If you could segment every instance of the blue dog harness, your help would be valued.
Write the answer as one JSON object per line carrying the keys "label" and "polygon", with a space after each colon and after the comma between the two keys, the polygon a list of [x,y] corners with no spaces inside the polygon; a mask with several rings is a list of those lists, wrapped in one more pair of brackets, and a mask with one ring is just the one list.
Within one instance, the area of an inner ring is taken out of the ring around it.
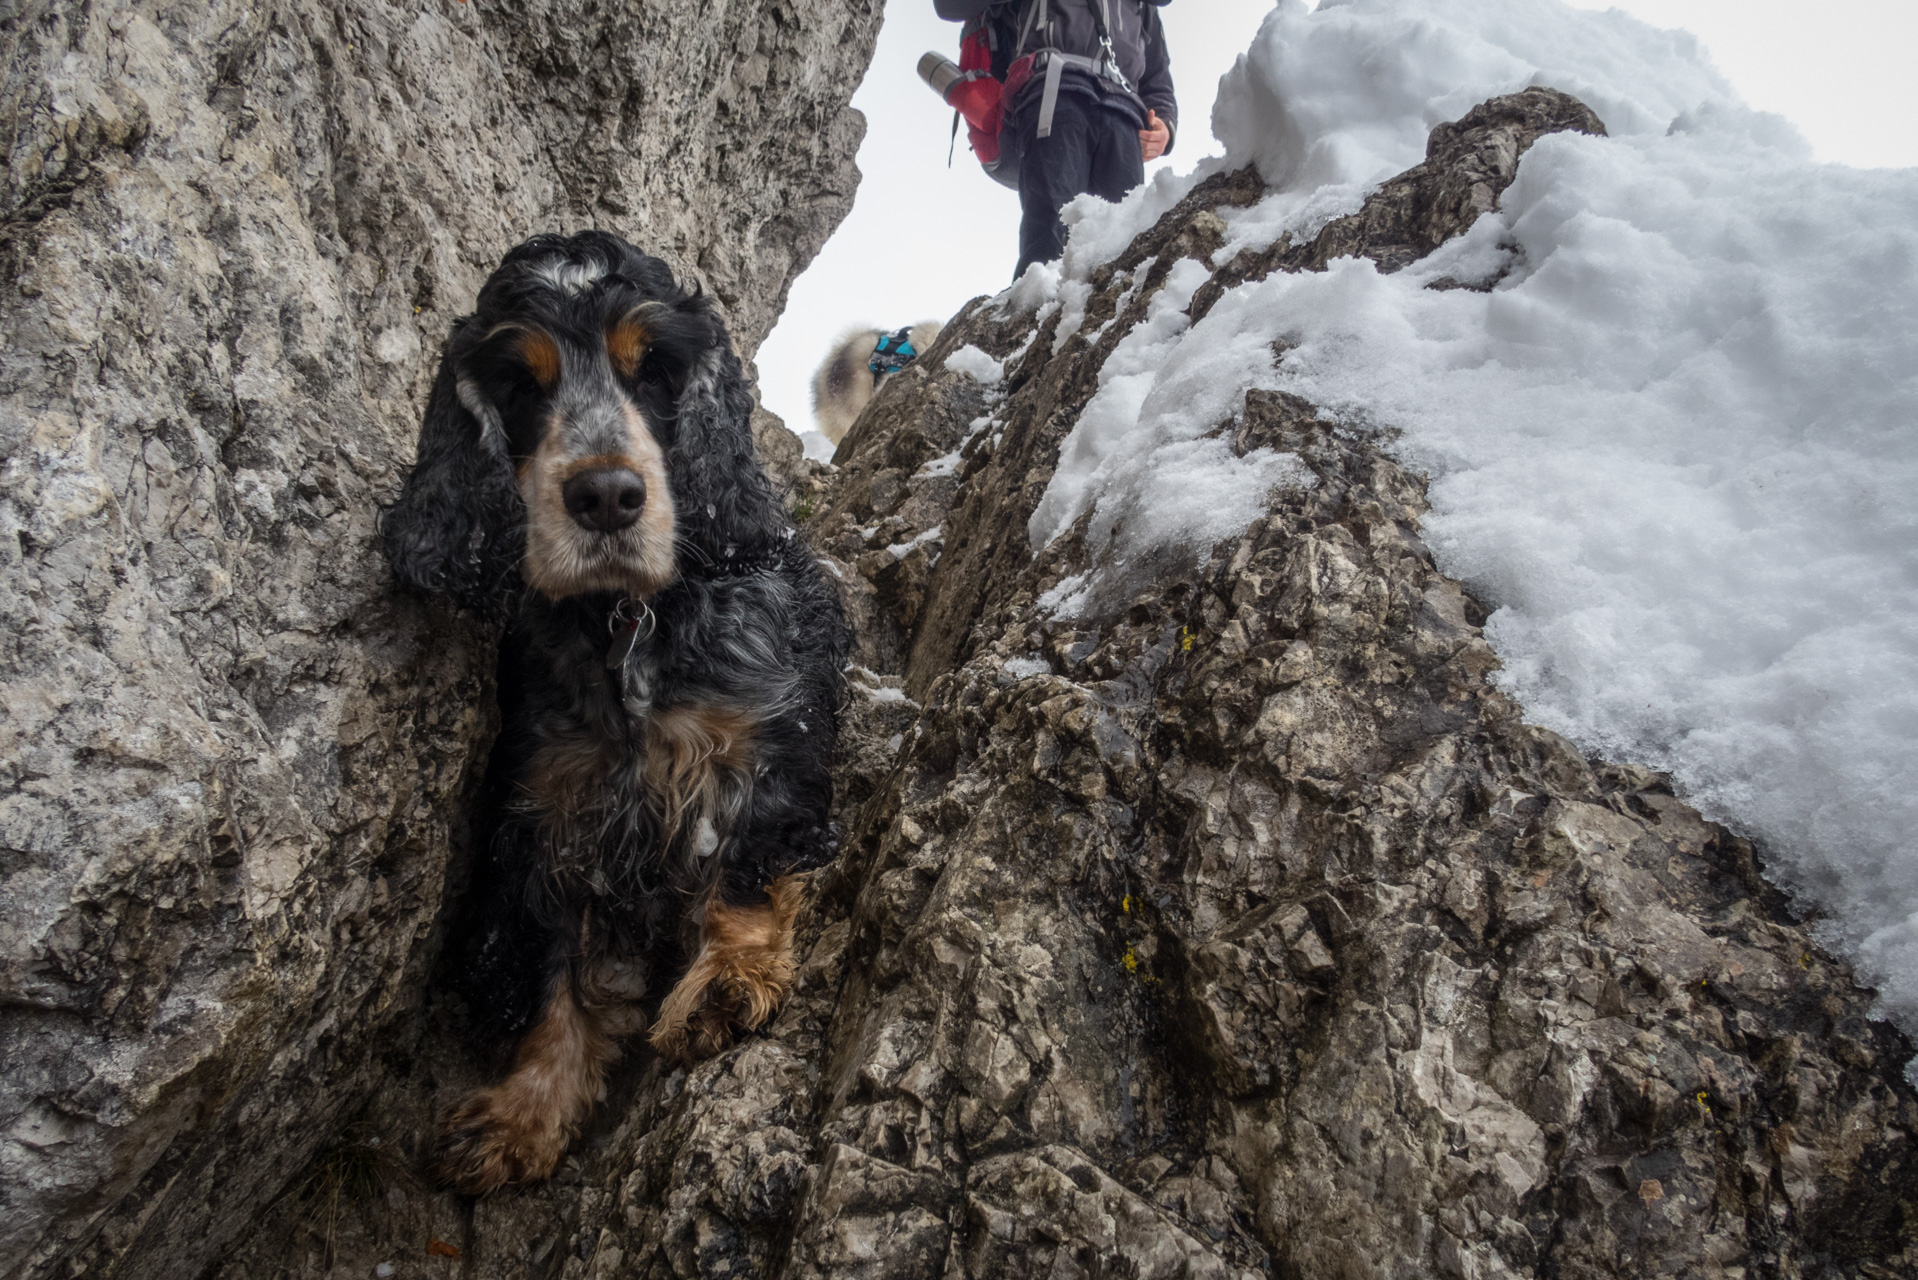
{"label": "blue dog harness", "polygon": [[881,336],[867,364],[877,387],[882,377],[899,372],[918,355],[910,340],[910,326]]}

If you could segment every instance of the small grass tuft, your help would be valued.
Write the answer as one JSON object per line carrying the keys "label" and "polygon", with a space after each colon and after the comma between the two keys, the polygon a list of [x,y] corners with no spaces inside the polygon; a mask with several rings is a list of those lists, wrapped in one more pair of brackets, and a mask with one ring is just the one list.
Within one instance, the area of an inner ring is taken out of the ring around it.
{"label": "small grass tuft", "polygon": [[363,1206],[383,1199],[392,1191],[410,1192],[418,1186],[417,1179],[396,1145],[386,1141],[367,1123],[348,1125],[333,1142],[316,1154],[295,1195],[309,1227],[322,1237],[325,1267],[335,1265],[335,1249],[341,1212],[349,1206]]}

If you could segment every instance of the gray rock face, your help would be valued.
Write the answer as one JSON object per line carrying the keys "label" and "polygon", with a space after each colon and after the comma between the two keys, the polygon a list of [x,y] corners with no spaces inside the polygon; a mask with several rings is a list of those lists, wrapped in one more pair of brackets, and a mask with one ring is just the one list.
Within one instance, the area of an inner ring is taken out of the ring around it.
{"label": "gray rock face", "polygon": [[[1222,241],[1217,211],[1263,194],[1248,170],[1211,180],[1095,276],[1083,327],[1054,354],[1054,329],[977,304],[950,328],[919,379],[881,396],[852,431],[818,537],[873,584],[875,661],[903,653],[904,688],[925,703],[897,774],[860,812],[845,871],[852,950],[830,1037],[839,1048],[819,1086],[821,1163],[798,1213],[788,1275],[922,1275],[866,1245],[902,1228],[949,1275],[1091,1275],[1212,1276],[1787,1276],[1918,1275],[1918,1104],[1901,1073],[1912,1049],[1782,907],[1747,843],[1697,817],[1658,774],[1586,759],[1555,735],[1530,727],[1485,678],[1496,665],[1471,596],[1438,573],[1418,537],[1423,487],[1368,439],[1335,431],[1304,401],[1256,391],[1225,439],[1295,453],[1313,473],[1195,576],[1162,580],[1102,618],[1063,622],[1036,603],[1045,589],[1090,567],[1076,532],[1033,558],[1025,528],[1099,368],[1180,259],[1210,260]],[[1313,240],[1220,264],[1191,305],[1200,316],[1231,284],[1357,252],[1397,270],[1492,208],[1531,140],[1556,128],[1603,129],[1578,102],[1532,89],[1435,130],[1429,158]],[[966,342],[1009,362],[992,395],[939,361]],[[924,465],[959,448],[957,469]]]}
{"label": "gray rock face", "polygon": [[[220,1276],[432,1275],[453,1250],[471,1277],[1094,1277],[1180,1278],[1871,1277],[1918,1275],[1918,1103],[1900,1071],[1911,1050],[1762,881],[1753,847],[1687,808],[1658,774],[1591,760],[1523,719],[1485,678],[1497,666],[1472,597],[1437,571],[1418,534],[1424,487],[1369,439],[1335,431],[1298,399],[1256,393],[1228,439],[1297,453],[1316,483],[1284,493],[1204,570],[1155,582],[1105,617],[1066,623],[1037,606],[1041,592],[1089,565],[1071,533],[1034,559],[1025,526],[1101,365],[1179,261],[1218,250],[1224,209],[1262,194],[1249,170],[1209,181],[1097,275],[1084,326],[1053,354],[1054,327],[973,303],[920,362],[881,391],[842,444],[835,472],[787,477],[863,628],[840,777],[847,842],[816,882],[796,996],[766,1033],[686,1072],[634,1054],[560,1176],[540,1187],[464,1206],[388,1172],[330,1217],[323,1191],[287,1198],[257,1226]],[[1451,234],[1512,177],[1514,116],[1577,128],[1590,114],[1562,95],[1535,92],[1487,105],[1446,136],[1456,160],[1420,166],[1353,221],[1367,251]],[[396,1056],[361,1122],[301,1185],[324,1188],[384,1160],[365,1135],[417,1152],[441,1107],[483,1070],[438,1033]],[[991,390],[944,365],[966,343],[1006,361],[1005,382]],[[1313,262],[1216,265],[1217,282]]]}
{"label": "gray rock face", "polygon": [[846,106],[876,37],[880,0],[474,5],[52,3],[7,6],[0,108],[0,247],[9,288],[0,306],[0,672],[0,1275],[195,1276],[302,1170],[415,1032],[453,848],[490,736],[490,639],[461,617],[393,595],[373,524],[409,456],[437,344],[503,250],[534,231],[603,226],[642,242],[717,293],[748,356],[776,316],[791,279],[850,206],[862,120]]}

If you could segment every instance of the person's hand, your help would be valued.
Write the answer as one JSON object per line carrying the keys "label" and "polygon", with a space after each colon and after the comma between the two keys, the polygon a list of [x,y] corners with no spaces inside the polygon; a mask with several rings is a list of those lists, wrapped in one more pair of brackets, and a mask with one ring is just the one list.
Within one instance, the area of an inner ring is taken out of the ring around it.
{"label": "person's hand", "polygon": [[1161,157],[1171,142],[1171,127],[1158,119],[1155,111],[1148,109],[1147,129],[1138,132],[1144,161],[1151,161]]}

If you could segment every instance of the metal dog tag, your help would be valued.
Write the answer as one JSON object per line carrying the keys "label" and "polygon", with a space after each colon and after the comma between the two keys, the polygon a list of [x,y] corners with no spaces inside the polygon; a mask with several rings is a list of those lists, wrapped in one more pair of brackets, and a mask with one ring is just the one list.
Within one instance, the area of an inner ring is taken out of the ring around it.
{"label": "metal dog tag", "polygon": [[637,626],[615,633],[606,655],[605,665],[608,670],[619,670],[636,647]]}

